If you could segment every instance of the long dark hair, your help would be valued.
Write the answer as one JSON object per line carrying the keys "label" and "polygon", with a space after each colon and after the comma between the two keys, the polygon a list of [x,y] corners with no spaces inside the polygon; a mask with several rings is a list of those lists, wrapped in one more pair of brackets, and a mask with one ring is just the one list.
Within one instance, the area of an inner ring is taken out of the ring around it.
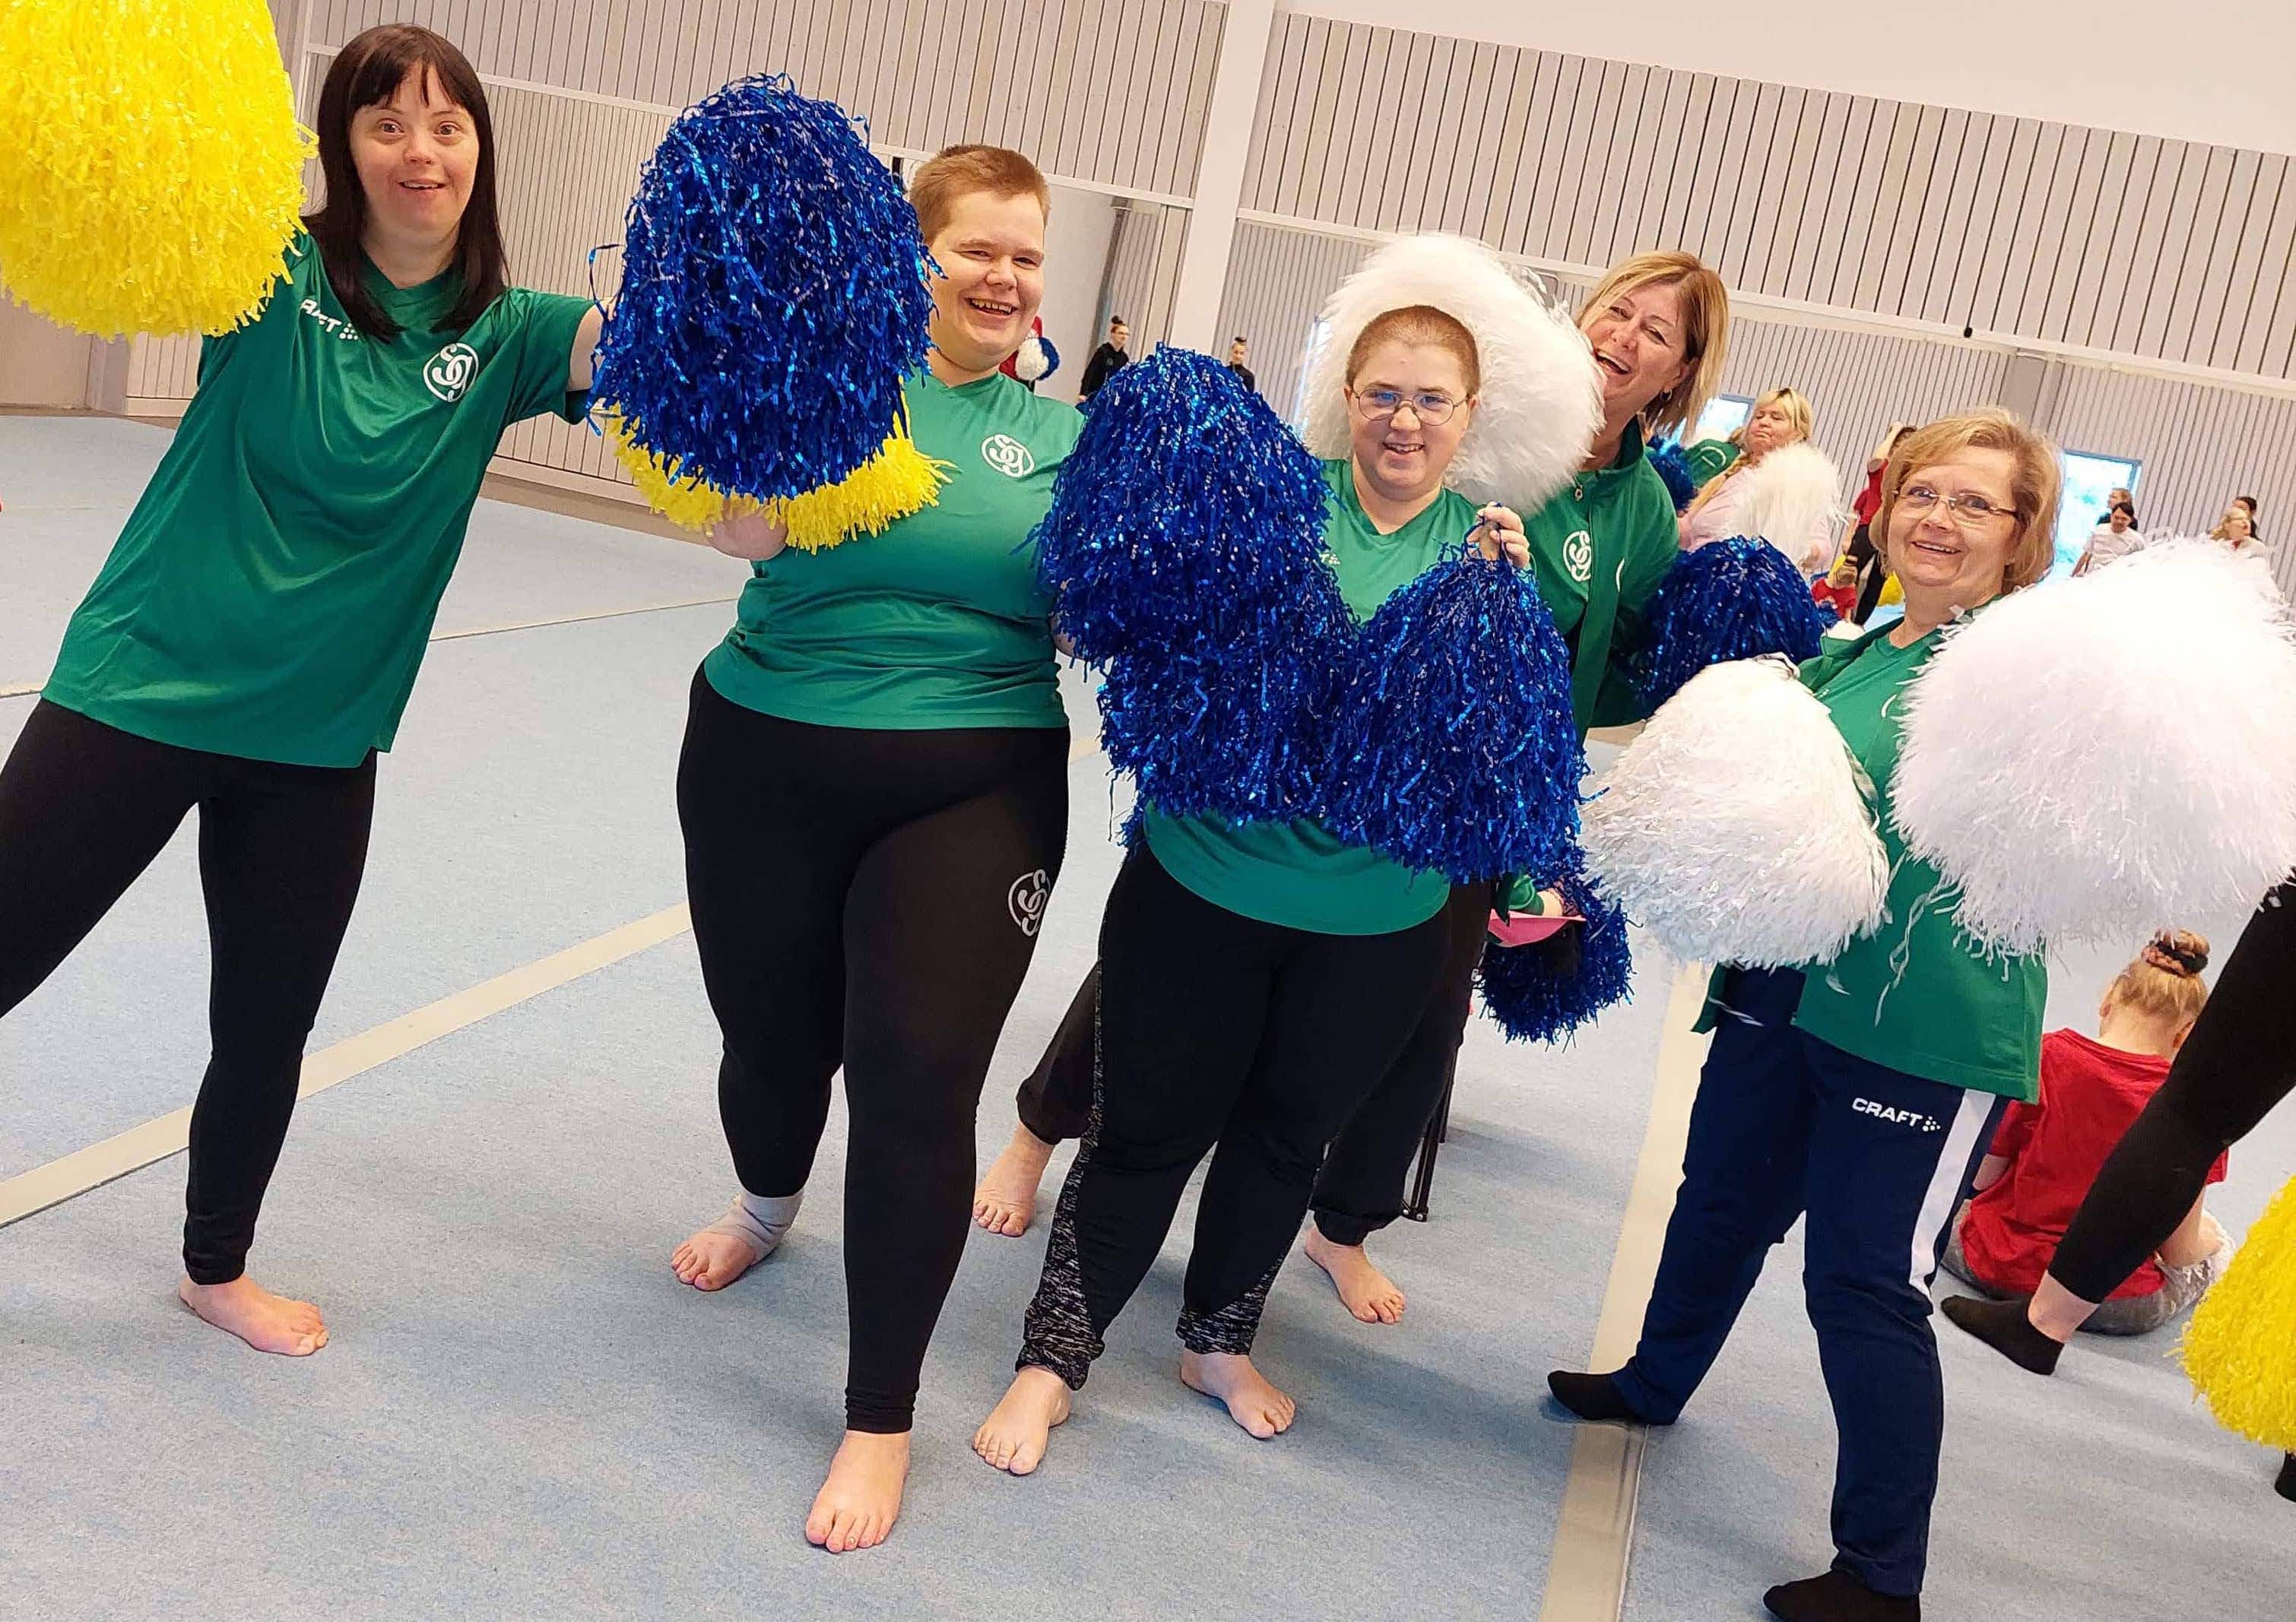
{"label": "long dark hair", "polygon": [[316,119],[319,152],[325,184],[325,203],[303,222],[320,250],[332,285],[348,318],[367,335],[385,340],[398,336],[401,328],[385,314],[365,281],[363,241],[368,205],[350,146],[350,122],[358,110],[389,103],[410,72],[424,71],[470,115],[480,147],[472,191],[459,225],[453,266],[461,283],[460,298],[444,324],[447,331],[465,331],[506,286],[506,260],[497,213],[494,133],[482,84],[470,62],[452,43],[435,32],[414,25],[394,24],[368,29],[344,45],[334,59],[321,90]]}

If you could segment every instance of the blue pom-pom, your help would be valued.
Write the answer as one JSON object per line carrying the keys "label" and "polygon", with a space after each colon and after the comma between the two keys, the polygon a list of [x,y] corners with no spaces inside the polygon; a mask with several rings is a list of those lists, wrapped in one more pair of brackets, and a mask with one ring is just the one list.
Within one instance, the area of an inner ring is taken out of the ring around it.
{"label": "blue pom-pom", "polygon": [[1666,486],[1677,514],[1686,509],[1697,494],[1697,482],[1688,464],[1685,452],[1678,441],[1668,440],[1650,447],[1646,458]]}
{"label": "blue pom-pom", "polygon": [[1326,505],[1320,466],[1268,407],[1223,365],[1193,351],[1163,348],[1116,373],[1094,398],[1077,446],[1056,478],[1052,507],[1034,534],[1038,573],[1056,599],[1058,623],[1080,657],[1105,666],[1100,698],[1103,746],[1113,768],[1135,776],[1142,800],[1172,815],[1216,814],[1238,821],[1306,813],[1312,806],[1313,720],[1353,625],[1322,545]]}
{"label": "blue pom-pom", "polygon": [[1630,660],[1629,676],[1644,701],[1654,709],[1710,664],[1780,653],[1798,662],[1816,656],[1830,620],[1812,599],[1808,585],[1790,560],[1764,540],[1738,537],[1703,545],[1677,558],[1646,608],[1647,642]]}
{"label": "blue pom-pom", "polygon": [[1037,338],[1045,359],[1045,369],[1038,381],[1050,377],[1057,372],[1061,364],[1060,353],[1049,336],[1039,333]]}
{"label": "blue pom-pom", "polygon": [[627,214],[621,291],[598,349],[594,403],[616,413],[633,438],[686,477],[760,501],[796,496],[843,479],[882,449],[902,412],[901,380],[924,364],[931,306],[927,257],[914,212],[890,171],[870,152],[856,121],[832,102],[802,97],[782,75],[735,79],[679,117],[645,167]]}
{"label": "blue pom-pom", "polygon": [[1631,990],[1632,963],[1626,921],[1614,902],[1585,877],[1564,878],[1557,887],[1572,910],[1586,919],[1539,941],[1513,946],[1488,944],[1478,972],[1484,1006],[1511,1040],[1552,1042],[1563,1038],[1606,1008],[1626,1000]]}
{"label": "blue pom-pom", "polygon": [[1324,821],[1335,836],[1380,850],[1406,865],[1467,884],[1511,873],[1560,872],[1573,864],[1584,753],[1572,715],[1570,653],[1528,571],[1470,553],[1431,569],[1388,598],[1355,641],[1346,682],[1328,708]]}
{"label": "blue pom-pom", "polygon": [[1193,351],[1160,346],[1155,353],[1115,373],[1092,400],[1077,445],[1056,477],[1051,508],[1034,533],[1038,575],[1057,602],[1059,624],[1079,656],[1095,662],[1132,654],[1207,658],[1242,643],[1250,651],[1296,643],[1300,635],[1346,619],[1345,607],[1322,545],[1326,505],[1321,467],[1266,403],[1222,364]]}

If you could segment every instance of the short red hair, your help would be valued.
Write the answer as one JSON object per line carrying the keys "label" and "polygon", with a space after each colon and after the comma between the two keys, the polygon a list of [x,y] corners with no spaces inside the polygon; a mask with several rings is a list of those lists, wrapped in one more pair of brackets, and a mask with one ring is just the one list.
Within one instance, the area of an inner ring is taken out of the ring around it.
{"label": "short red hair", "polygon": [[946,225],[958,199],[978,193],[1001,199],[1024,195],[1033,196],[1048,219],[1051,201],[1049,185],[1034,162],[1018,151],[985,144],[960,144],[946,148],[917,168],[910,182],[909,196],[917,215],[922,236],[929,244]]}

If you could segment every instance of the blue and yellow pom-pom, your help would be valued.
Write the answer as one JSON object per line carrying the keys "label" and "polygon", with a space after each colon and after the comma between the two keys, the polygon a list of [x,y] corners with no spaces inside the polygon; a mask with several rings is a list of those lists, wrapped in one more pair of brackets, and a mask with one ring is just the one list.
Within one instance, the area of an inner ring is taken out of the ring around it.
{"label": "blue and yellow pom-pom", "polygon": [[2221,1425],[2263,1446],[2296,1453],[2296,1181],[2289,1183],[2249,1232],[2226,1273],[2196,1307],[2183,1341],[2185,1371]]}
{"label": "blue and yellow pom-pom", "polygon": [[889,168],[870,152],[857,122],[832,103],[800,96],[784,77],[736,79],[680,116],[645,167],[627,214],[621,286],[599,347],[594,400],[617,414],[633,439],[685,478],[758,503],[784,501],[835,486],[879,462],[821,528],[833,534],[893,507],[916,487],[919,469],[898,446],[902,381],[925,363],[931,302],[927,258],[914,212]]}
{"label": "blue and yellow pom-pom", "polygon": [[903,418],[875,455],[842,480],[795,496],[759,502],[727,496],[635,442],[616,413],[603,413],[603,429],[619,460],[650,508],[681,527],[699,532],[709,529],[726,516],[729,504],[746,511],[764,510],[787,528],[789,546],[806,551],[823,550],[857,535],[879,535],[893,522],[936,504],[947,466],[924,455],[910,438]]}
{"label": "blue and yellow pom-pom", "polygon": [[285,249],[300,225],[303,165],[315,145],[298,120],[267,9],[256,0],[0,0],[0,125],[11,146],[5,182],[0,184],[0,284],[39,315],[90,334],[226,332],[255,316],[282,278]]}

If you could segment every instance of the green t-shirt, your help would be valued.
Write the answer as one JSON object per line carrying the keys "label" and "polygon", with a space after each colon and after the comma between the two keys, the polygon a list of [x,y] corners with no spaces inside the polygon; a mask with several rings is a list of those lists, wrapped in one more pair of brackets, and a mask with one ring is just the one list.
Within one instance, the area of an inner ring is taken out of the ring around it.
{"label": "green t-shirt", "polygon": [[[1177,818],[1151,809],[1144,820],[1148,848],[1170,875],[1193,893],[1234,913],[1285,927],[1332,935],[1380,935],[1414,927],[1443,910],[1451,889],[1440,874],[1414,871],[1361,846],[1344,844],[1311,819],[1234,824],[1216,816]],[[1457,555],[1478,520],[1475,504],[1448,489],[1398,531],[1382,535],[1360,505],[1349,460],[1324,463],[1326,510],[1325,543],[1342,597],[1358,624],[1368,619],[1387,597],[1440,561]]]}
{"label": "green t-shirt", "polygon": [[1650,711],[1623,676],[1624,662],[1642,639],[1643,611],[1678,555],[1678,534],[1673,504],[1663,481],[1648,462],[1639,426],[1629,424],[1617,457],[1604,469],[1581,474],[1524,521],[1538,588],[1573,653],[1573,712],[1580,730],[1643,719]]}
{"label": "green t-shirt", "polygon": [[[2040,1039],[2047,986],[2046,961],[2040,954],[1988,957],[1957,928],[1955,900],[1932,864],[1909,857],[1891,815],[1879,817],[1881,838],[1892,865],[1884,922],[1875,933],[1853,942],[1829,963],[1808,965],[1795,1020],[1797,1027],[1843,1051],[1906,1074],[2031,1102],[2037,1098]],[[1803,664],[1800,680],[1824,702],[1851,752],[1882,794],[1891,781],[1900,744],[1899,695],[1937,650],[1936,632],[1903,649],[1892,646],[1883,627]],[[1718,973],[1701,1028],[1711,1023],[1721,983]]]}
{"label": "green t-shirt", "polygon": [[999,373],[953,389],[922,371],[905,382],[911,435],[921,451],[949,467],[935,504],[870,536],[811,553],[791,548],[755,565],[731,631],[704,663],[708,680],[727,700],[766,714],[808,724],[878,730],[1065,726],[1049,624],[1052,602],[1036,577],[1031,532],[1048,510],[1055,474],[1081,433],[1081,414]]}
{"label": "green t-shirt", "polygon": [[1701,487],[1735,463],[1742,455],[1740,447],[1726,438],[1699,441],[1684,448],[1685,461],[1696,485]]}
{"label": "green t-shirt", "polygon": [[313,243],[299,235],[289,250],[285,281],[255,323],[203,344],[196,393],[164,457],[67,632],[44,697],[106,725],[170,745],[256,759],[332,767],[351,766],[393,741],[489,459],[510,424],[551,410],[578,421],[584,400],[566,391],[570,350],[589,301],[520,289],[506,290],[464,332],[441,329],[460,288],[453,272],[412,289],[395,289],[369,266],[366,280],[402,332],[388,342],[365,334],[346,318]]}

